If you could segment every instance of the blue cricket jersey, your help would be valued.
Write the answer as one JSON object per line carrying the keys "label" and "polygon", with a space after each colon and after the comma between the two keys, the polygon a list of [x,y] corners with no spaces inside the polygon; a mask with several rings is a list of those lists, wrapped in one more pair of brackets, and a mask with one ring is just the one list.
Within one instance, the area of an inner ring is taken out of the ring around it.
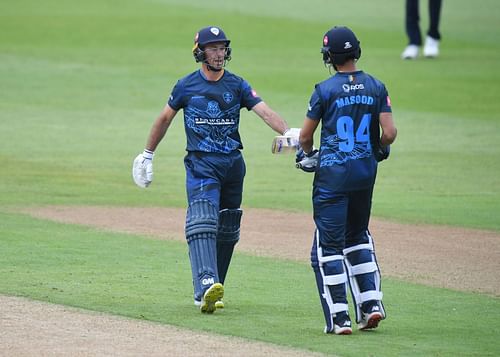
{"label": "blue cricket jersey", "polygon": [[384,84],[375,78],[361,71],[339,73],[316,85],[310,100],[307,115],[310,119],[322,121],[320,150],[318,166],[315,174],[314,185],[320,187],[341,191],[348,191],[364,189],[374,185],[377,169],[377,164],[372,152],[371,133],[374,124],[378,125],[378,120],[380,112],[391,112],[391,106],[389,96]]}
{"label": "blue cricket jersey", "polygon": [[240,110],[245,107],[249,111],[262,100],[245,80],[225,70],[222,78],[217,81],[208,81],[199,69],[178,81],[174,88],[168,101],[169,106],[177,111],[182,108],[184,113],[184,123],[187,141],[186,151],[195,151],[227,154],[243,148],[242,142],[238,131],[240,116]]}

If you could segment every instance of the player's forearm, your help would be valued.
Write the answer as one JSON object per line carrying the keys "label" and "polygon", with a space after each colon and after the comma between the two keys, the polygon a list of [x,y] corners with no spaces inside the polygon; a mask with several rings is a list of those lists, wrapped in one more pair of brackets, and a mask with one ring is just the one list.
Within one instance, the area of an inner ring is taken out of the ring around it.
{"label": "player's forearm", "polygon": [[394,129],[389,132],[385,131],[383,131],[381,138],[381,143],[384,147],[385,146],[392,144],[395,140],[397,135],[397,131],[395,127]]}
{"label": "player's forearm", "polygon": [[275,112],[264,102],[261,102],[256,105],[252,109],[258,116],[262,118],[265,123],[275,131],[280,134],[282,134],[289,128],[286,122],[280,115]]}
{"label": "player's forearm", "polygon": [[379,120],[382,131],[382,133],[380,141],[383,146],[391,145],[395,140],[397,135],[397,130],[393,120],[392,113],[381,113]]}
{"label": "player's forearm", "polygon": [[380,143],[385,146],[392,144],[396,138],[398,132],[395,126],[393,126],[386,128],[382,128],[382,135],[380,138]]}
{"label": "player's forearm", "polygon": [[305,153],[308,153],[312,151],[313,149],[313,143],[314,145],[313,138],[311,137],[305,137],[301,135],[299,140],[301,148],[302,148]]}
{"label": "player's forearm", "polygon": [[280,117],[277,113],[273,112],[268,122],[267,122],[270,127],[276,132],[280,134],[284,134],[289,128],[285,120]]}
{"label": "player's forearm", "polygon": [[305,153],[309,153],[313,150],[314,140],[314,133],[319,123],[319,120],[315,120],[308,117],[307,116],[304,120],[303,126],[300,133],[299,142],[302,148]]}
{"label": "player's forearm", "polygon": [[160,116],[155,122],[152,127],[149,136],[147,143],[146,148],[147,149],[154,152],[161,141],[165,135],[170,124],[170,122],[165,120]]}
{"label": "player's forearm", "polygon": [[165,135],[170,124],[178,111],[174,110],[167,104],[152,126],[147,143],[146,148],[147,149],[154,152],[161,141]]}
{"label": "player's forearm", "polygon": [[277,113],[271,110],[267,110],[262,117],[262,118],[266,123],[269,127],[270,127],[276,132],[280,134],[283,134],[288,128],[288,126],[285,120],[280,117]]}

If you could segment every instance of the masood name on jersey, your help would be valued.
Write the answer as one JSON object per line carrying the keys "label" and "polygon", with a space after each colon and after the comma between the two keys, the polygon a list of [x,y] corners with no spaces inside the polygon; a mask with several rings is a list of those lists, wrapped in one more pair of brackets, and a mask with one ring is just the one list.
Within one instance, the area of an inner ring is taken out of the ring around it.
{"label": "masood name on jersey", "polygon": [[373,97],[364,95],[357,95],[353,96],[349,96],[343,97],[336,99],[336,103],[337,107],[341,108],[341,107],[350,105],[359,104],[373,105],[374,101]]}

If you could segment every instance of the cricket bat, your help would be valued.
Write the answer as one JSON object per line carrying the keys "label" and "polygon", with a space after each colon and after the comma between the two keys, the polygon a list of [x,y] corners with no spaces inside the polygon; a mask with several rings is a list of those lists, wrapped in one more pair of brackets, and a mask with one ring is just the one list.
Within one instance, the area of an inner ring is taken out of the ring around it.
{"label": "cricket bat", "polygon": [[291,153],[295,154],[297,149],[299,146],[299,138],[290,136],[277,136],[273,139],[272,146],[272,153],[275,154],[291,154]]}

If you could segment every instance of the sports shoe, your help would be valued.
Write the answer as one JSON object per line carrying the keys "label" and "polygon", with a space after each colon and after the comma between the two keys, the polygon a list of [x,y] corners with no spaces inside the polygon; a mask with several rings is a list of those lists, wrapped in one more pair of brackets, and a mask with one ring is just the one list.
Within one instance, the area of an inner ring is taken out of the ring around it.
{"label": "sports shoe", "polygon": [[[220,299],[215,302],[215,307],[218,309],[224,309],[224,301],[221,299]],[[198,307],[202,306],[201,305],[201,301],[195,299],[194,301],[194,305]]]}
{"label": "sports shoe", "polygon": [[406,47],[401,55],[401,58],[406,60],[411,59],[415,59],[418,57],[419,51],[419,47],[416,45],[411,44]]}
{"label": "sports shoe", "polygon": [[222,283],[215,283],[206,290],[201,301],[200,307],[201,313],[207,313],[212,314],[216,309],[216,303],[218,300],[223,298],[224,290]]}
{"label": "sports shoe", "polygon": [[424,48],[423,51],[424,56],[428,58],[434,58],[438,56],[439,54],[439,40],[433,38],[429,36],[426,37]]}
{"label": "sports shoe", "polygon": [[361,330],[373,329],[377,328],[380,321],[385,318],[381,308],[378,301],[367,308],[366,311],[361,310],[361,320],[358,324],[358,329]]}
{"label": "sports shoe", "polygon": [[220,299],[215,302],[215,307],[218,309],[224,309],[225,305],[224,307],[224,303],[222,299],[222,298]]}
{"label": "sports shoe", "polygon": [[352,333],[351,322],[349,315],[345,312],[341,312],[336,315],[333,321],[334,323],[333,327],[333,331],[326,331],[326,328],[325,331],[327,333],[332,333],[332,332],[337,335],[349,335]]}

